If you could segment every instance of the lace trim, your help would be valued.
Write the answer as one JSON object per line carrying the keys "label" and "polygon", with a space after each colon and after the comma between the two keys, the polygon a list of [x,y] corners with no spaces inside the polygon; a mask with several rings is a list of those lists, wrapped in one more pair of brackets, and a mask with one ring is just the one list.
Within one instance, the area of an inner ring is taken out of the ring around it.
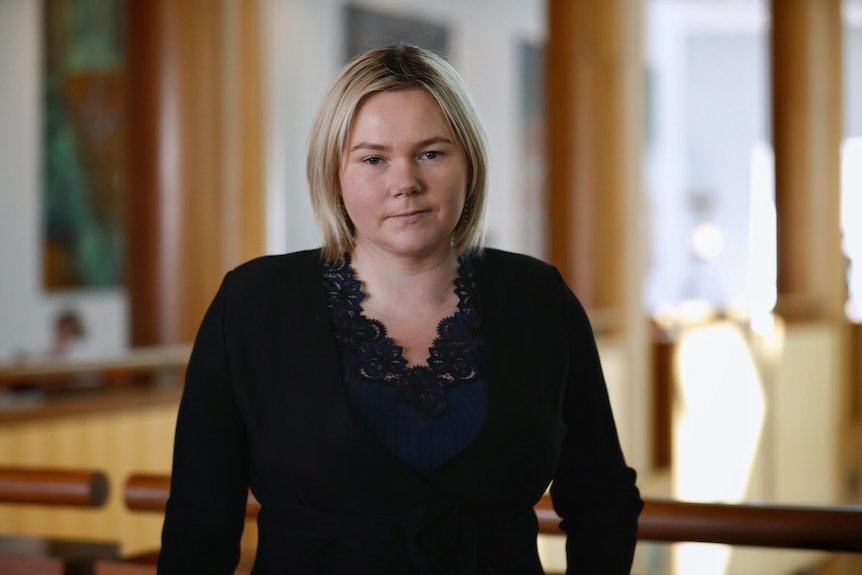
{"label": "lace trim", "polygon": [[396,388],[398,399],[431,416],[441,416],[448,408],[447,391],[454,386],[476,382],[481,379],[479,370],[481,345],[479,318],[473,301],[474,283],[473,270],[467,258],[460,258],[457,277],[454,284],[459,303],[455,314],[440,320],[437,329],[437,335],[429,351],[429,357],[425,365],[408,366],[401,347],[389,337],[382,323],[364,316],[360,305],[365,296],[351,266],[350,256],[346,255],[337,261],[324,266],[324,281],[328,305],[337,339],[343,351],[352,354],[357,361],[359,375],[363,381],[380,383]]}

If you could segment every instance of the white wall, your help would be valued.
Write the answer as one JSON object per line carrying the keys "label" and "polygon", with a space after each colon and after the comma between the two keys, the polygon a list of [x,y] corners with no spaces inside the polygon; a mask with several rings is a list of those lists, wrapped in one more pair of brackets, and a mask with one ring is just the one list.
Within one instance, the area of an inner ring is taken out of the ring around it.
{"label": "white wall", "polygon": [[41,40],[39,34],[41,19],[41,2],[30,0],[1,0],[0,5],[0,363],[18,354],[46,351],[51,342],[53,317],[61,307],[71,305],[79,310],[91,334],[89,346],[108,348],[127,345],[127,325],[126,298],[124,290],[103,290],[96,292],[68,291],[49,293],[42,288],[40,225],[41,221],[40,172],[41,119],[40,114],[41,90],[40,86]]}

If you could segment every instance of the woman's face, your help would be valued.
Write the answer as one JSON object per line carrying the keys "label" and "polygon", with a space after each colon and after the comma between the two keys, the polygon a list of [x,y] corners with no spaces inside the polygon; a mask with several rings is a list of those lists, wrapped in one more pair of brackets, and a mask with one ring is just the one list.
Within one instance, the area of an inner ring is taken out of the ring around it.
{"label": "woman's face", "polygon": [[340,177],[341,193],[347,213],[355,228],[356,251],[371,250],[381,255],[408,257],[413,259],[449,255],[452,233],[461,215],[465,200],[467,184],[467,163],[465,153],[454,137],[442,112],[433,97],[423,88],[378,92],[370,97],[359,107],[349,132],[343,156]]}

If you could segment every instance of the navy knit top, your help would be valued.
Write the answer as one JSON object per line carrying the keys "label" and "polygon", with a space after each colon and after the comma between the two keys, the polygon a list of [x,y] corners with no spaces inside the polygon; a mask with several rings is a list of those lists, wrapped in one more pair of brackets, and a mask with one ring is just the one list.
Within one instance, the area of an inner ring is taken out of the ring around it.
{"label": "navy knit top", "polygon": [[453,287],[459,299],[458,311],[438,324],[438,335],[430,349],[426,364],[408,366],[401,349],[389,336],[383,323],[364,316],[360,304],[365,296],[347,255],[336,262],[326,264],[324,278],[329,311],[339,345],[343,373],[347,388],[350,413],[355,426],[420,474],[431,472],[463,450],[478,434],[485,420],[487,391],[484,371],[481,329],[473,298],[475,290],[472,268],[467,257],[459,260],[458,276]]}

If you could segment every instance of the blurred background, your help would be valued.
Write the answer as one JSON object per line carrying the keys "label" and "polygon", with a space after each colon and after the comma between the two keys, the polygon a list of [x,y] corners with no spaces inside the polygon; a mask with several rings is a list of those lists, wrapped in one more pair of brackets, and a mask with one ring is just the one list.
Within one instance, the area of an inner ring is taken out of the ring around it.
{"label": "blurred background", "polygon": [[[198,324],[225,271],[254,256],[316,247],[319,241],[305,181],[305,150],[312,114],[335,72],[353,53],[400,39],[440,51],[463,73],[490,137],[491,161],[487,245],[533,255],[556,264],[585,304],[595,328],[624,450],[646,495],[697,501],[758,501],[833,505],[862,503],[862,12],[859,0],[364,0],[0,0],[0,465],[67,465],[105,468],[118,488],[132,471],[169,473],[174,420],[184,362]],[[694,574],[861,573],[853,559],[818,553],[640,542],[635,572]],[[160,517],[129,514],[115,488],[107,508],[95,512],[0,507],[0,532],[119,539],[128,553],[158,547]],[[542,536],[545,566],[561,568],[561,541]]]}

